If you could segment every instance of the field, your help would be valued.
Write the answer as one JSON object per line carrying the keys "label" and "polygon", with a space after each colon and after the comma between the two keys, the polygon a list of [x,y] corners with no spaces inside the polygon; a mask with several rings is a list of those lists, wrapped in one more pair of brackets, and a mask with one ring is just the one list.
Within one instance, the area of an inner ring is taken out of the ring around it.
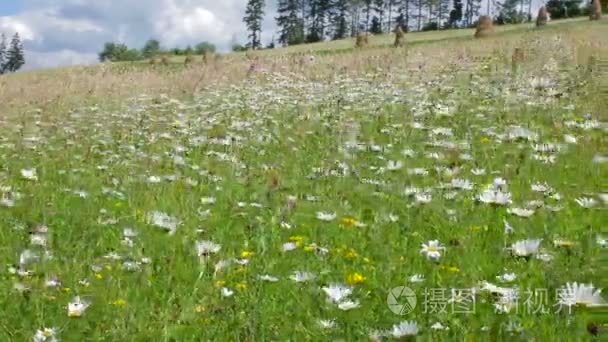
{"label": "field", "polygon": [[[1,292],[0,341],[150,341],[253,340],[346,340],[417,339],[423,341],[579,341],[593,338],[595,313],[607,300],[598,290],[607,285],[600,260],[608,245],[608,98],[604,62],[608,57],[608,21],[573,20],[534,30],[530,25],[501,29],[495,36],[476,41],[469,30],[408,34],[406,48],[389,48],[390,37],[379,37],[376,46],[360,50],[350,49],[346,41],[306,48],[227,56],[191,65],[108,64],[17,74],[0,78],[0,230]],[[516,48],[524,54],[511,60]]]}

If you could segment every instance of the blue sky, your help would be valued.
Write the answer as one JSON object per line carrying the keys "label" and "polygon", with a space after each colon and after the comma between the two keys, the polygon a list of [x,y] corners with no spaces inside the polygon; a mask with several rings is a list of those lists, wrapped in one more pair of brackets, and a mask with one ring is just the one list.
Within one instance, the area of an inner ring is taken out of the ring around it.
{"label": "blue sky", "polygon": [[11,15],[17,13],[21,8],[21,2],[17,0],[1,0],[0,3],[0,16],[4,16]]}

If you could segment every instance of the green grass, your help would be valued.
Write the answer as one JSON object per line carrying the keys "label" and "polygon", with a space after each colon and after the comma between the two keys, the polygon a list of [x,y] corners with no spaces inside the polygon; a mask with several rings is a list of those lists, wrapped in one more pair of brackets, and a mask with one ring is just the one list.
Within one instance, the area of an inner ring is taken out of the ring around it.
{"label": "green grass", "polygon": [[[2,121],[0,185],[2,198],[15,201],[14,206],[0,208],[0,260],[8,267],[2,271],[0,341],[29,341],[38,328],[54,326],[61,341],[327,340],[366,340],[372,330],[387,331],[403,320],[417,321],[419,340],[583,340],[589,338],[587,313],[578,306],[572,314],[556,312],[556,292],[568,282],[592,283],[597,287],[605,287],[597,259],[603,251],[597,240],[606,224],[606,204],[598,195],[608,191],[608,165],[592,161],[599,155],[606,155],[608,115],[591,86],[599,78],[576,71],[572,55],[564,54],[571,41],[553,39],[557,33],[568,36],[568,31],[553,28],[540,33],[547,54],[532,56],[517,74],[501,59],[489,59],[489,67],[439,56],[442,67],[423,72],[407,71],[408,56],[398,58],[400,72],[388,78],[383,71],[328,77],[332,82],[313,81],[287,74],[209,89],[192,98],[136,94],[118,106],[110,99],[65,110],[33,112]],[[460,313],[447,303],[453,289],[477,289],[482,281],[521,290],[519,307],[501,315],[493,310],[498,297],[482,290]],[[418,307],[404,315],[393,314],[386,302],[391,288],[408,285],[417,295]],[[498,176],[506,180],[513,204],[505,206],[484,204],[475,199]],[[322,288],[333,283],[354,282],[350,298],[361,306],[346,311],[329,302]],[[471,31],[420,33],[421,50],[435,51],[446,44],[475,44],[457,39]],[[514,257],[505,248],[520,240],[542,238],[540,250],[526,258]],[[161,211],[181,221],[173,235],[149,223],[148,213]],[[527,289],[546,295],[546,313],[533,313],[525,302]],[[26,248],[41,258],[21,266],[33,273],[22,277],[9,271]],[[421,254],[421,244],[438,239],[446,249],[436,263]],[[68,317],[66,307],[76,294],[92,303],[81,317]],[[513,125],[538,133],[538,141],[511,141],[505,136]],[[509,214],[507,208],[523,207],[532,199],[544,203],[529,219]],[[205,240],[222,245],[218,252],[202,258],[196,255],[195,242]],[[31,245],[32,230],[42,223],[49,227],[47,246]],[[455,178],[466,179],[474,184],[471,190],[448,189],[445,185]],[[424,205],[404,192],[415,186],[433,198]],[[288,278],[296,271],[312,272],[316,278],[300,284]],[[535,144],[559,143],[559,153],[535,152]],[[552,89],[533,89],[530,80],[543,77],[553,84]],[[585,34],[605,33],[605,25],[582,24]],[[136,230],[132,247],[123,243],[123,228]],[[425,310],[425,290],[433,295],[438,311]],[[597,206],[587,210],[576,203],[580,197],[594,198]],[[555,190],[544,194],[532,190],[531,184],[546,183]],[[531,34],[522,28],[517,37],[497,37],[498,45]],[[35,168],[38,180],[25,180],[20,171]],[[317,212],[336,213],[336,219],[327,222],[317,219]],[[516,280],[504,284],[495,277],[514,272]],[[335,320],[335,328],[322,329],[319,319]],[[599,127],[585,130],[572,124],[599,122]],[[56,276],[62,285],[46,288],[45,281]],[[231,265],[215,273],[216,263],[230,259]],[[556,247],[553,240],[571,240],[572,247]],[[408,278],[420,273],[426,281],[412,284]],[[555,157],[554,163],[543,163],[534,156]],[[414,168],[426,168],[428,175],[412,175]],[[563,142],[566,134],[577,137],[577,144]],[[261,281],[261,274],[279,278],[277,282]],[[390,161],[401,161],[403,167],[389,170]],[[287,242],[295,243],[295,250],[282,251]],[[432,330],[437,321],[450,330]],[[472,169],[486,169],[485,175],[473,175]],[[515,230],[505,234],[505,219]],[[222,296],[222,287],[234,293],[229,297]],[[113,251],[121,260],[104,258]],[[209,196],[217,200],[212,204],[201,201]],[[550,255],[551,261],[540,260],[537,255]],[[448,107],[450,116],[442,115],[441,107]],[[167,177],[156,184],[149,177]],[[583,118],[588,111],[595,121]],[[561,200],[549,197],[559,192]]]}

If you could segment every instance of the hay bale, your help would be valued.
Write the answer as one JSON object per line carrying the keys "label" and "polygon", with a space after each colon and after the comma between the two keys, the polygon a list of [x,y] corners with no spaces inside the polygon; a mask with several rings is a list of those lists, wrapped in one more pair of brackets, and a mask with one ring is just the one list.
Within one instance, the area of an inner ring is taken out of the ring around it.
{"label": "hay bale", "polygon": [[541,6],[538,12],[538,14],[536,20],[536,25],[537,27],[544,26],[547,24],[549,17],[548,13],[545,6]]}
{"label": "hay bale", "polygon": [[357,48],[361,48],[366,47],[369,43],[368,34],[365,32],[361,32],[357,34],[356,39],[356,46]]}
{"label": "hay bale", "polygon": [[485,15],[481,16],[480,16],[476,26],[475,38],[481,38],[485,37],[490,36],[494,33],[494,30],[493,21],[491,17]]}
{"label": "hay bale", "polygon": [[168,56],[162,56],[160,62],[161,64],[165,66],[169,65],[169,60]]}
{"label": "hay bale", "polygon": [[187,66],[193,63],[194,62],[194,58],[190,55],[187,55],[184,61],[184,65]]}
{"label": "hay bale", "polygon": [[152,65],[158,64],[156,63],[158,62],[157,59],[155,57],[153,57],[149,60],[149,64]]}
{"label": "hay bale", "polygon": [[394,30],[395,36],[394,47],[399,47],[403,46],[405,42],[404,38],[405,34],[401,27],[401,25],[397,25]]}
{"label": "hay bale", "polygon": [[593,0],[590,7],[590,20],[600,20],[601,18],[602,13],[602,9],[600,0]]}
{"label": "hay bale", "polygon": [[512,63],[515,64],[520,64],[524,62],[525,60],[525,54],[523,48],[520,48],[518,47],[514,49],[512,57]]}

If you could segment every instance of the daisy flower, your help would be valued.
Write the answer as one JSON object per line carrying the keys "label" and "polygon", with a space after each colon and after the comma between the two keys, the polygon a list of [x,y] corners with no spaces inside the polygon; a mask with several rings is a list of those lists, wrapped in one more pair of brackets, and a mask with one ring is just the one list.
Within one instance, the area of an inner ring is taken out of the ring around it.
{"label": "daisy flower", "polygon": [[309,272],[301,271],[295,271],[290,277],[293,281],[298,282],[306,282],[314,279],[315,275]]}
{"label": "daisy flower", "polygon": [[89,306],[90,306],[90,302],[82,300],[81,299],[81,298],[77,296],[76,298],[75,296],[72,302],[68,304],[67,311],[68,317],[81,317]]}
{"label": "daisy flower", "polygon": [[349,300],[341,302],[338,306],[338,308],[344,311],[346,311],[357,308],[361,305],[360,304],[358,301],[354,301]]}
{"label": "daisy flower", "polygon": [[586,284],[574,282],[575,283],[568,283],[558,290],[558,303],[563,306],[571,307],[575,305],[583,305],[587,306],[592,305],[604,304],[605,300],[601,296],[601,289],[597,289],[591,284]]}
{"label": "daisy flower", "polygon": [[197,241],[195,247],[197,254],[199,257],[204,256],[209,256],[210,254],[214,254],[218,253],[221,249],[221,245],[215,243],[211,241],[208,241],[204,240],[202,241]]}
{"label": "daisy flower", "polygon": [[36,169],[32,168],[33,169],[24,169],[20,170],[21,177],[27,180],[36,181],[38,180],[37,172]]}
{"label": "daisy flower", "polygon": [[575,199],[575,202],[584,208],[591,208],[595,206],[596,206],[597,202],[595,199],[586,197],[583,197]]}
{"label": "daisy flower", "polygon": [[316,218],[322,221],[331,221],[335,219],[337,215],[335,213],[325,212],[317,212],[316,214]]}
{"label": "daisy flower", "polygon": [[445,251],[445,247],[441,245],[439,241],[437,240],[432,240],[430,241],[422,244],[422,248],[420,252],[420,253],[425,254],[425,256],[429,259],[437,261],[441,256],[441,251]]}
{"label": "daisy flower", "polygon": [[180,222],[178,219],[167,214],[162,212],[156,211],[152,211],[147,214],[147,220],[149,224],[156,226],[165,230],[169,232],[169,235],[174,235]]}
{"label": "daisy flower", "polygon": [[326,287],[322,287],[322,289],[328,297],[329,300],[335,303],[340,303],[346,299],[346,298],[352,294],[352,288],[339,284],[331,284]]}
{"label": "daisy flower", "polygon": [[539,253],[540,242],[541,244],[542,239],[528,239],[526,240],[521,240],[514,243],[511,247],[511,251],[515,256],[522,257],[528,257],[535,254]]}
{"label": "daisy flower", "polygon": [[317,321],[319,325],[322,329],[333,329],[336,325],[335,320],[325,320],[321,319]]}
{"label": "daisy flower", "polygon": [[56,337],[57,332],[57,328],[44,328],[41,330],[37,330],[35,335],[33,337],[33,341],[36,342],[56,342],[58,341]]}
{"label": "daisy flower", "polygon": [[401,338],[407,336],[414,336],[418,334],[419,330],[419,329],[416,322],[414,321],[404,321],[400,323],[393,326],[391,331],[391,335],[395,338]]}
{"label": "daisy flower", "polygon": [[523,217],[527,218],[533,215],[535,212],[534,210],[521,208],[508,208],[507,211],[507,213],[511,214],[516,216]]}

